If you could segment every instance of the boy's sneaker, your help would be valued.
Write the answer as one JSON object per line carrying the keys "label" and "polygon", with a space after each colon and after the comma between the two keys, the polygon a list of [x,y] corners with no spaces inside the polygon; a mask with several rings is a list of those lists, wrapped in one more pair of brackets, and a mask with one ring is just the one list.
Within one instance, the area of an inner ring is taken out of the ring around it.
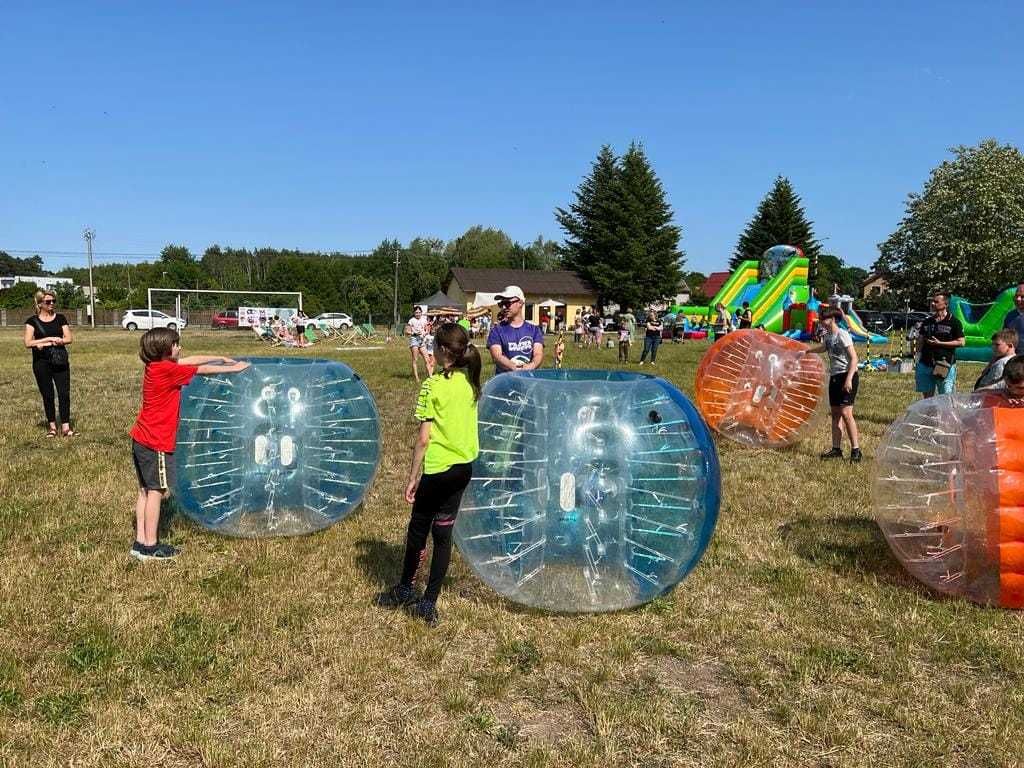
{"label": "boy's sneaker", "polygon": [[414,617],[422,619],[429,627],[433,627],[437,625],[439,621],[439,616],[436,607],[436,603],[421,599],[408,608],[409,613]]}
{"label": "boy's sneaker", "polygon": [[832,449],[827,452],[820,454],[820,459],[824,460],[837,459],[843,459],[843,453],[841,449],[833,447]]}
{"label": "boy's sneaker", "polygon": [[396,608],[409,606],[419,602],[420,596],[413,587],[408,585],[398,584],[385,591],[378,594],[374,602],[379,606],[390,608]]}
{"label": "boy's sneaker", "polygon": [[859,463],[862,459],[862,451],[858,448],[854,448],[851,452],[850,459],[851,463]]}
{"label": "boy's sneaker", "polygon": [[172,560],[179,556],[179,550],[167,544],[158,544],[151,546],[143,545],[136,541],[133,545],[129,554],[133,557],[141,561],[165,560]]}

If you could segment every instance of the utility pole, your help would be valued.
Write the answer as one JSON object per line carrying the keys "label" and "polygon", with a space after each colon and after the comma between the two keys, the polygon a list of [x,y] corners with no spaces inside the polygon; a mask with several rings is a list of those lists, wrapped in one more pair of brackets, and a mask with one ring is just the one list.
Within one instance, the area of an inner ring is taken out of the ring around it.
{"label": "utility pole", "polygon": [[93,260],[92,245],[95,233],[92,229],[86,228],[83,233],[87,248],[89,279],[89,290],[90,322],[91,329],[95,329],[95,292],[93,280]]}
{"label": "utility pole", "polygon": [[400,263],[400,247],[396,247],[394,265],[395,265],[394,280],[393,324],[396,329],[399,323],[398,296],[399,267]]}

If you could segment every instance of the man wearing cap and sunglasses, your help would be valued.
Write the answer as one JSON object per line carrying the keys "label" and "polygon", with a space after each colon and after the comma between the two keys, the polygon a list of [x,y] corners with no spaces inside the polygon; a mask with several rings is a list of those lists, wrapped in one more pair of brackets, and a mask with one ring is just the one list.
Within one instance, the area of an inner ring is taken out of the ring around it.
{"label": "man wearing cap and sunglasses", "polygon": [[496,367],[496,373],[519,370],[532,370],[540,367],[543,361],[544,347],[544,333],[535,325],[525,320],[525,296],[520,286],[510,285],[495,297],[501,310],[500,323],[492,327],[487,340],[487,345]]}

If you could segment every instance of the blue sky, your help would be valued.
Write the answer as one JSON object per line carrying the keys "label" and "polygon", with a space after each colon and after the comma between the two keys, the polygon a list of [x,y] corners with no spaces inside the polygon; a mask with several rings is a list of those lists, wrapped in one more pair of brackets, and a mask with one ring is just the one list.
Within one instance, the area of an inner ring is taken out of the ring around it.
{"label": "blue sky", "polygon": [[[81,251],[83,226],[95,228],[97,252],[153,253],[169,242],[183,242],[199,253],[211,243],[327,250],[372,248],[385,237],[456,236],[474,224],[500,227],[519,241],[561,237],[552,209],[566,204],[603,142],[621,151],[634,139],[643,142],[681,226],[689,269],[722,269],[741,230],[778,173],[790,177],[828,250],[866,267],[902,216],[907,193],[917,191],[951,145],[976,143],[987,136],[1024,147],[1024,6],[1019,3],[713,3],[80,3],[3,3],[0,21],[0,249]],[[49,259],[53,269],[78,261]]]}

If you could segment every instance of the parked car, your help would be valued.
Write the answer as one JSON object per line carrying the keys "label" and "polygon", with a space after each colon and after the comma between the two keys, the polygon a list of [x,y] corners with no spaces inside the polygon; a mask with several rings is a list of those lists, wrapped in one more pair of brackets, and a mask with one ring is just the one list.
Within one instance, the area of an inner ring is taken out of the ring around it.
{"label": "parked car", "polygon": [[347,329],[353,327],[353,322],[352,317],[344,313],[322,313],[310,319],[312,322],[318,325],[322,324],[335,329]]}
{"label": "parked car", "polygon": [[211,322],[211,327],[214,329],[238,328],[239,324],[238,313],[237,309],[229,309],[216,312],[212,315]]}
{"label": "parked car", "polygon": [[122,328],[132,331],[140,329],[146,330],[163,327],[175,330],[184,328],[187,323],[183,318],[170,316],[157,310],[126,310],[121,322]]}

